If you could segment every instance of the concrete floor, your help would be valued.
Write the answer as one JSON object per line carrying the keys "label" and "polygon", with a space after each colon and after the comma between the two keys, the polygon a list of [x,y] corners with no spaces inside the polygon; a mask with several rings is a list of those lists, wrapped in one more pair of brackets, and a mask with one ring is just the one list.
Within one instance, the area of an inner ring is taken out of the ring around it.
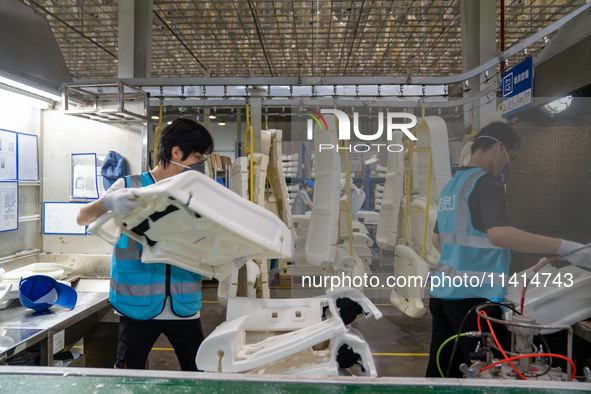
{"label": "concrete floor", "polygon": [[[412,319],[399,311],[389,302],[390,289],[367,289],[365,293],[381,311],[383,316],[380,320],[359,318],[351,325],[360,331],[370,346],[379,376],[402,377],[424,377],[428,356],[431,328],[431,317],[428,311],[421,319]],[[201,314],[203,329],[206,336],[225,320],[225,308],[217,303],[217,281],[208,281],[203,283],[203,303]],[[159,370],[179,370],[179,365],[171,346],[163,334],[157,341],[149,357],[149,368]],[[271,298],[291,298],[293,292],[301,298],[301,289],[297,291],[298,284],[293,284],[291,288],[287,286],[278,286],[276,281],[271,281]],[[376,273],[381,272],[389,274],[393,273],[393,255],[384,255],[380,264],[380,259],[377,255],[371,268]]]}

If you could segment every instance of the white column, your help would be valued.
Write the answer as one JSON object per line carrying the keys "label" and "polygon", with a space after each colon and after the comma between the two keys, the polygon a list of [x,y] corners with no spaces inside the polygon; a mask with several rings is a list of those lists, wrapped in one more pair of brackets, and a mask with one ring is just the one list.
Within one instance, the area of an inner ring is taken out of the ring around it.
{"label": "white column", "polygon": [[255,152],[261,152],[261,129],[262,131],[261,112],[262,100],[265,90],[260,88],[251,88],[251,95],[249,103],[251,120],[250,120],[253,131],[254,148]]}
{"label": "white column", "polygon": [[[460,0],[461,16],[462,60],[463,72],[468,71],[490,60],[496,56],[496,14],[497,0],[483,0],[479,1],[467,0]],[[486,104],[490,99],[495,97],[497,93],[493,92],[487,96],[464,106],[464,126],[470,128],[472,124],[472,113],[474,113],[477,132],[482,127],[485,121],[495,114],[497,104],[494,98],[491,103]],[[465,96],[474,96],[484,89],[497,81],[496,70],[493,66],[488,72],[489,78],[488,84],[484,75],[477,76],[469,80],[470,91],[465,93]]]}
{"label": "white column", "polygon": [[150,78],[150,62],[152,30],[152,14],[153,0],[120,0],[118,6],[118,78]]}

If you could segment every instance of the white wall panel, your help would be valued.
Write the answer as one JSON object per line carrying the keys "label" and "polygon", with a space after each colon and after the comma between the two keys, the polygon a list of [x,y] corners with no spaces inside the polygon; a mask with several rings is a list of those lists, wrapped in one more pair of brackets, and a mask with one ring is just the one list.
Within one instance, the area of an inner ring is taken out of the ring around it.
{"label": "white wall panel", "polygon": [[[127,125],[121,124],[108,124],[84,119],[63,114],[60,110],[44,111],[43,120],[43,129],[44,143],[42,156],[44,169],[43,176],[43,202],[70,202],[70,154],[75,153],[89,153],[106,154],[109,150],[113,150],[121,154],[127,161],[129,165],[128,171],[133,174],[140,173],[141,169],[142,150],[141,125],[136,123]],[[112,246],[92,235],[43,235],[43,252],[48,253],[81,254],[85,253],[96,254],[111,254]]]}

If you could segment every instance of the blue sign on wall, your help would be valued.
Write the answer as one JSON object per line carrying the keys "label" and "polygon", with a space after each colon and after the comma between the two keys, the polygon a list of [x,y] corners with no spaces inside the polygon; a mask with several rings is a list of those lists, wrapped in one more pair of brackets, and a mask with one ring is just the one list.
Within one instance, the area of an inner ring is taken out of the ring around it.
{"label": "blue sign on wall", "polygon": [[502,91],[503,95],[502,106],[502,117],[506,117],[526,108],[532,105],[533,79],[533,57],[530,56],[519,64],[503,73],[502,80]]}

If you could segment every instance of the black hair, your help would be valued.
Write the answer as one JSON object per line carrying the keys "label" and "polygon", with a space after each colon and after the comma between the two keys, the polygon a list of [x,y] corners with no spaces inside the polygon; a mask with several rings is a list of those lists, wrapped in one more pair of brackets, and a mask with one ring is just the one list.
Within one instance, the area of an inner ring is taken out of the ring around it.
{"label": "black hair", "polygon": [[212,152],[214,147],[214,143],[212,137],[205,127],[196,122],[186,118],[177,118],[160,133],[158,144],[158,152],[156,158],[156,162],[166,167],[169,163],[172,157],[172,148],[178,145],[183,153],[182,160],[186,160],[191,153],[196,152],[202,154],[208,154]]}
{"label": "black hair", "polygon": [[511,126],[505,123],[496,121],[498,122],[493,122],[482,128],[478,134],[477,133],[471,147],[472,154],[478,150],[487,151],[496,143],[501,142],[507,151],[514,149],[519,149],[521,145],[521,139]]}

